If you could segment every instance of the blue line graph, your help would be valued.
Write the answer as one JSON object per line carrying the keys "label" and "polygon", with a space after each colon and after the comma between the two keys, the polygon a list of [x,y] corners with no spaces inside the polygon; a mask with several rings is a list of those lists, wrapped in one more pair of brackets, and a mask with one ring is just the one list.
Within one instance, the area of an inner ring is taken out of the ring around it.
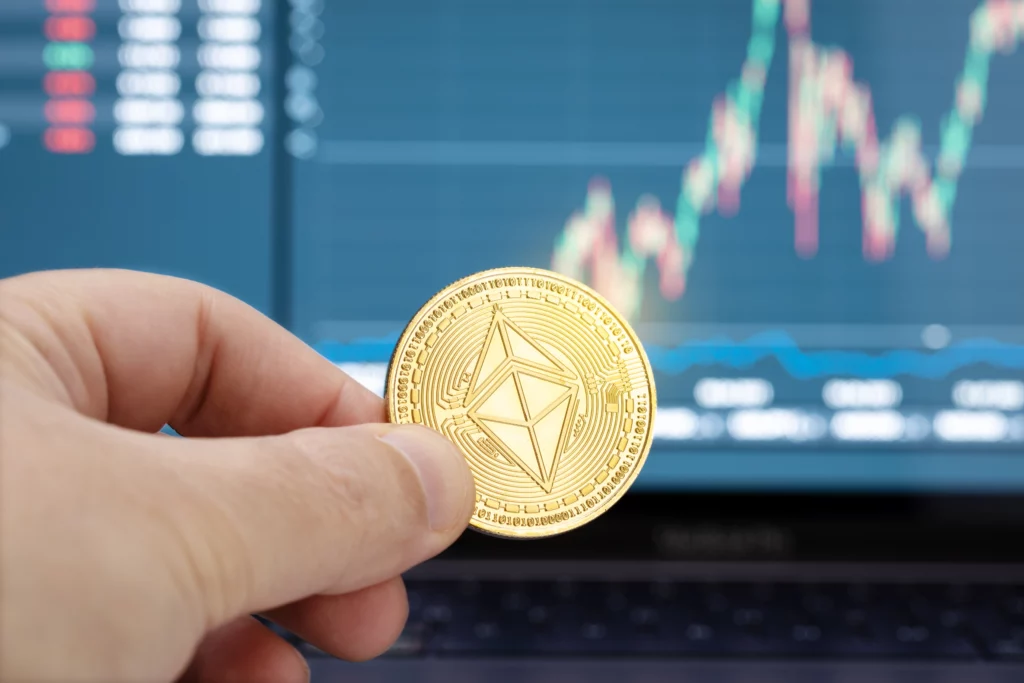
{"label": "blue line graph", "polygon": [[803,350],[783,331],[766,331],[739,342],[724,337],[686,343],[675,348],[645,347],[652,364],[660,373],[677,374],[694,367],[717,365],[745,369],[762,360],[774,357],[793,378],[802,379],[829,376],[849,376],[865,378],[888,378],[905,375],[929,379],[945,377],[955,370],[972,365],[982,364],[1011,369],[1024,369],[1024,347],[982,338],[962,341],[933,352],[910,350],[894,350],[875,355],[862,352],[833,350],[810,352]]}
{"label": "blue line graph", "polygon": [[[804,351],[786,332],[775,330],[756,334],[742,341],[721,337],[687,342],[675,347],[645,346],[652,365],[659,373],[679,374],[693,368],[714,366],[747,369],[764,360],[773,359],[789,374],[796,379],[809,379],[832,376],[843,376],[863,378],[891,378],[904,375],[928,379],[938,379],[967,366],[984,364],[1005,369],[1024,369],[1024,347],[986,338],[968,339],[935,351],[893,350],[877,354],[846,350]],[[317,350],[333,362],[388,362],[399,337],[398,333],[382,337],[358,339],[348,343],[328,342],[317,345]]]}

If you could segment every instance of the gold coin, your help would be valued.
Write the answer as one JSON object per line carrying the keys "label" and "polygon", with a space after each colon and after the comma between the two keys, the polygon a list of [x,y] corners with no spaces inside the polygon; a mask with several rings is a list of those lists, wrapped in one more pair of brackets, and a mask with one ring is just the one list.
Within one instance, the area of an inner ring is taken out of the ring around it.
{"label": "gold coin", "polygon": [[582,284],[555,273],[533,268],[503,268],[476,273],[443,289],[416,313],[402,334],[390,362],[386,387],[389,421],[402,424],[423,424],[447,437],[461,448],[475,477],[477,496],[471,526],[486,533],[511,538],[549,537],[583,525],[609,509],[628,489],[643,465],[651,445],[656,398],[652,371],[638,338],[624,319],[599,295]]}

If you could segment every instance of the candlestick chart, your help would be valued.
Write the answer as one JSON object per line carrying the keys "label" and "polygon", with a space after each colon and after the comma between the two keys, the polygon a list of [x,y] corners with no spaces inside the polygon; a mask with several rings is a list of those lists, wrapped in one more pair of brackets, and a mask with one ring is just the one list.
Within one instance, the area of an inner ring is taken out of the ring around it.
{"label": "candlestick chart", "polygon": [[759,127],[766,84],[774,75],[779,21],[784,22],[789,61],[787,169],[787,201],[794,214],[794,248],[801,257],[814,258],[819,246],[818,202],[823,169],[835,163],[838,154],[852,154],[860,181],[863,257],[871,262],[891,258],[900,229],[900,201],[909,196],[913,218],[925,237],[929,256],[943,260],[951,250],[953,215],[959,181],[970,152],[974,130],[982,121],[987,99],[990,64],[995,57],[1012,53],[1024,36],[1024,0],[987,0],[978,5],[965,28],[966,54],[952,90],[952,108],[942,117],[940,142],[934,161],[924,154],[921,121],[912,114],[898,118],[887,137],[879,136],[870,86],[857,81],[851,56],[841,48],[818,45],[813,39],[811,0],[752,0],[752,29],[739,75],[713,103],[703,153],[686,162],[674,213],[667,212],[653,194],[642,195],[628,216],[625,236],[621,246],[615,222],[615,203],[610,182],[600,177],[591,180],[583,208],[570,216],[556,242],[551,267],[571,276],[587,280],[629,316],[636,315],[642,302],[644,273],[650,261],[657,269],[660,294],[669,301],[682,297],[687,287],[687,274],[697,257],[702,218],[714,211],[729,217],[738,211],[743,187],[757,165]]}
{"label": "candlestick chart", "polygon": [[736,483],[752,463],[784,485],[803,473],[824,487],[845,486],[852,471],[887,487],[918,486],[933,461],[949,465],[935,485],[962,490],[964,475],[984,472],[985,486],[1024,487],[1024,80],[1024,0],[378,0],[363,3],[296,0],[0,0],[0,227],[0,275],[60,267],[129,267],[183,276],[216,286],[268,313],[357,380],[380,393],[398,335],[428,296],[469,273],[501,266],[549,267],[592,285],[629,317],[650,358],[657,384],[656,450],[641,482],[664,487]]}
{"label": "candlestick chart", "polygon": [[[383,392],[385,371],[399,334],[427,295],[469,273],[497,266],[546,266],[588,283],[631,319],[655,371],[659,402],[652,486],[685,484],[715,457],[740,451],[773,461],[773,453],[827,454],[813,461],[826,485],[844,481],[828,464],[846,457],[893,483],[903,458],[923,451],[966,460],[984,452],[1016,455],[1024,442],[1024,281],[1024,203],[1024,90],[1024,0],[783,0],[649,1],[383,0],[356,11],[342,4],[324,6],[324,63],[317,67],[317,141],[295,166],[295,329],[326,357],[374,391]],[[417,18],[394,32],[393,13]]]}

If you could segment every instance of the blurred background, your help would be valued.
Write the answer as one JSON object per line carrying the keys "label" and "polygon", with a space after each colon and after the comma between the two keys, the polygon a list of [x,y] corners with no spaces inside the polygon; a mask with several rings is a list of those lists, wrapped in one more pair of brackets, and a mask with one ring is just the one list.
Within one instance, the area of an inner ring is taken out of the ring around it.
{"label": "blurred background", "polygon": [[[879,515],[857,527],[874,534],[910,503],[970,497],[995,520],[1018,505],[1024,486],[1024,95],[1024,2],[1005,0],[716,0],[4,0],[0,5],[0,276],[47,268],[117,266],[185,276],[225,290],[272,316],[373,390],[382,392],[386,363],[404,323],[439,288],[480,269],[510,265],[552,268],[587,281],[631,317],[655,368],[659,400],[653,453],[622,507],[646,520],[664,519],[681,500],[700,500],[720,512],[744,495],[746,520],[785,507],[787,520],[825,514],[822,500],[851,501],[846,519],[870,508]],[[795,547],[788,527],[752,526],[737,537],[685,528],[655,552],[778,556]]]}
{"label": "blurred background", "polygon": [[757,2],[376,0],[4,0],[0,16],[0,275],[45,268],[119,266],[175,274],[220,287],[273,316],[377,391],[382,389],[385,364],[402,325],[434,291],[473,271],[510,264],[554,268],[593,284],[630,316],[648,347],[661,397],[655,450],[637,489],[1024,489],[1024,431],[1024,101],[1019,2],[870,0],[848,3]]}

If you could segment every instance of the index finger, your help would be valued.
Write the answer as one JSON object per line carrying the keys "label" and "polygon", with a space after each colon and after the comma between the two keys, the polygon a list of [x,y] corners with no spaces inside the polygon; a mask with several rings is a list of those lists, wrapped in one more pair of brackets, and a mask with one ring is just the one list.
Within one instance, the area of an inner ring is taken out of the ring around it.
{"label": "index finger", "polygon": [[156,431],[167,423],[186,436],[249,436],[277,434],[312,426],[339,426],[385,420],[383,401],[280,326],[241,301],[209,287],[174,277],[119,270],[83,270],[36,273],[0,281],[0,371],[87,415],[134,429]]}

